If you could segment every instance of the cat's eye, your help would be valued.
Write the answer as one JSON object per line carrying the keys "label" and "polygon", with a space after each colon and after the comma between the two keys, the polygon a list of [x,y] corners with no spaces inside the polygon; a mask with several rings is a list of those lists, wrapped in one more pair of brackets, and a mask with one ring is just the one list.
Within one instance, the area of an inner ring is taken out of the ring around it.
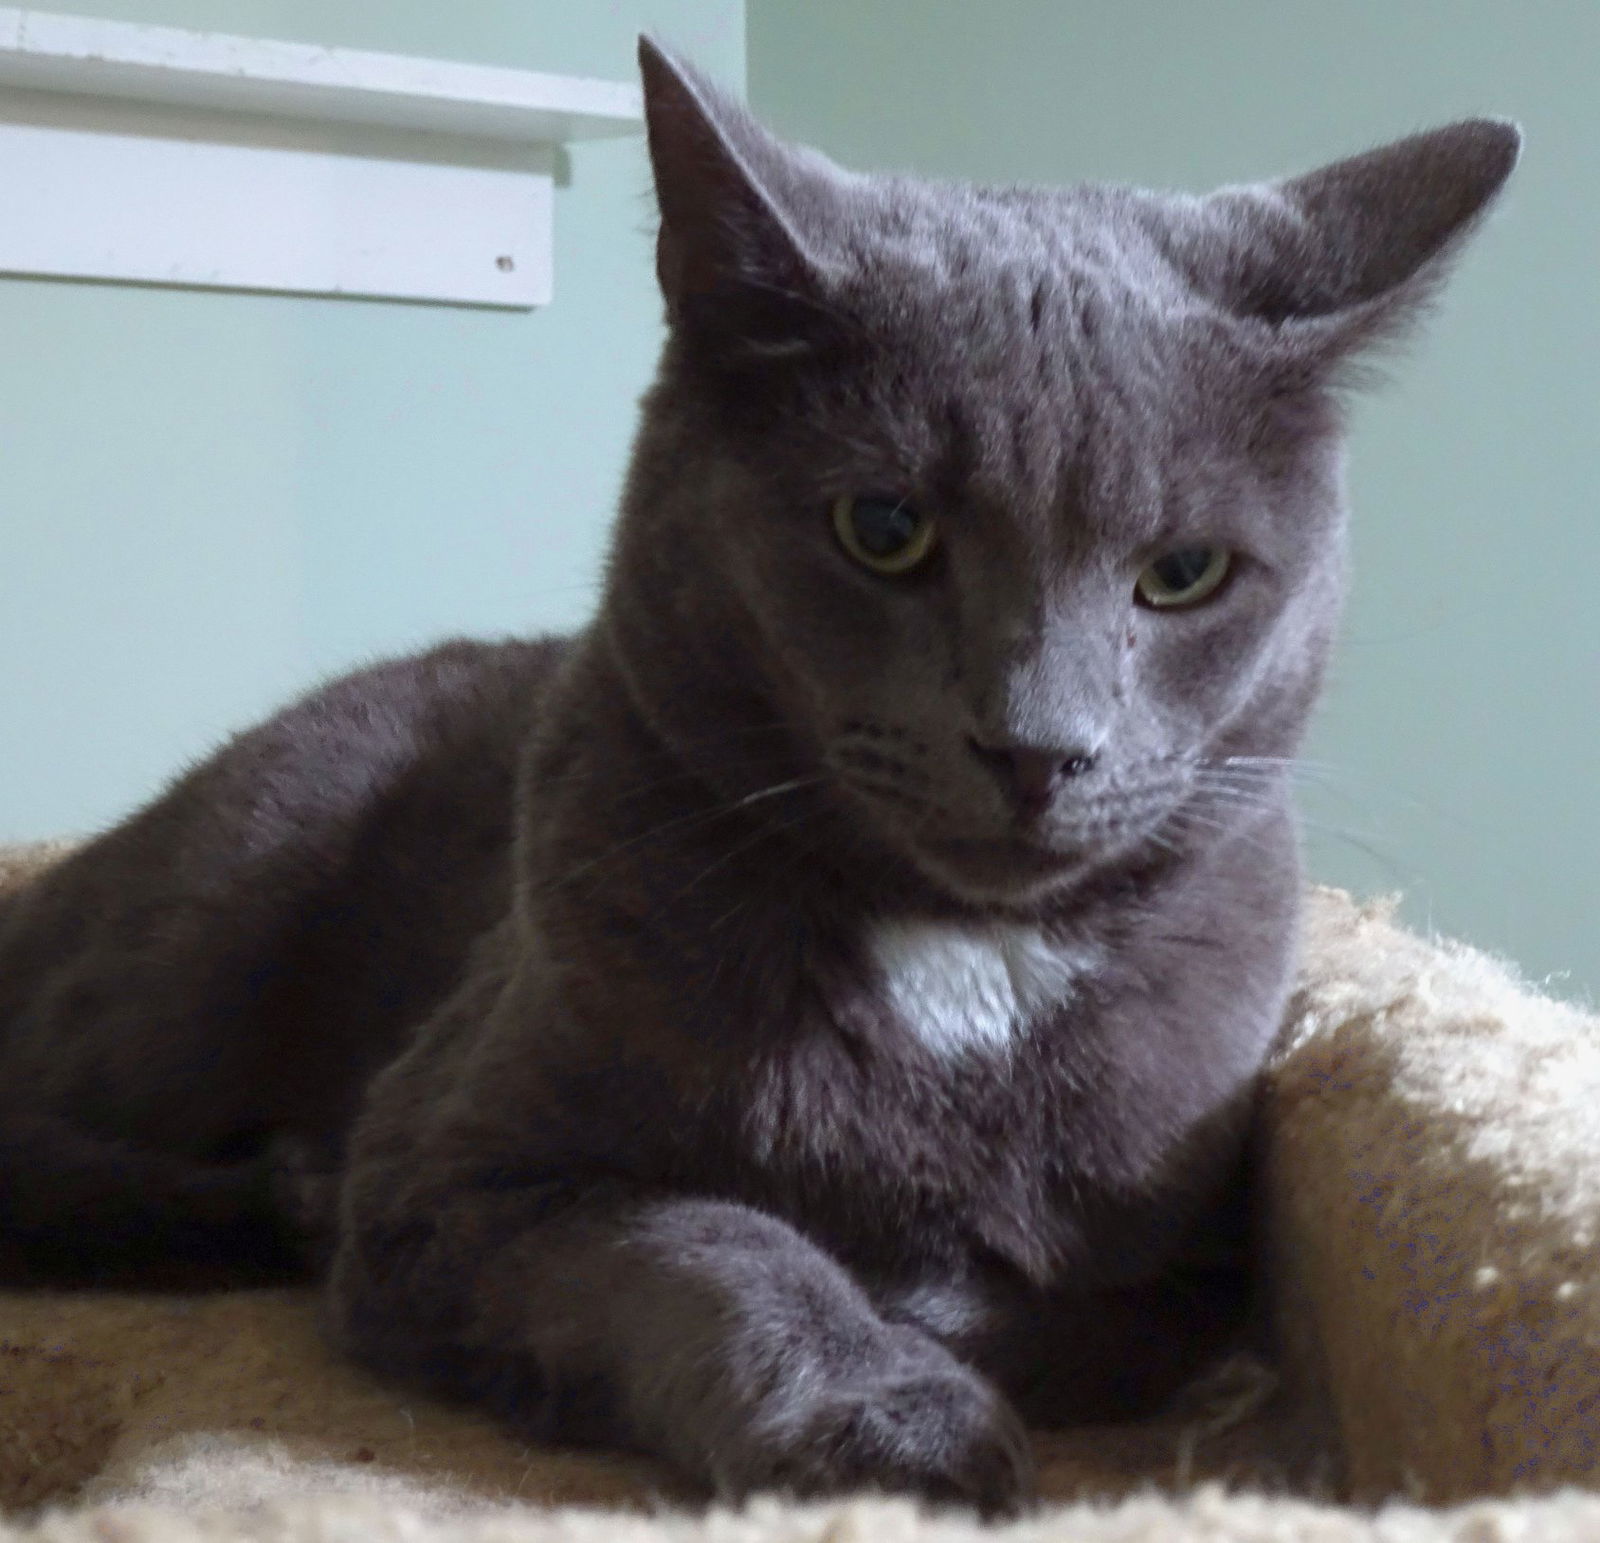
{"label": "cat's eye", "polygon": [[1196,546],[1173,550],[1151,563],[1139,574],[1136,584],[1137,598],[1146,605],[1159,610],[1194,606],[1215,594],[1228,577],[1233,565],[1233,554],[1224,547]]}
{"label": "cat's eye", "polygon": [[900,499],[868,496],[844,496],[835,501],[832,512],[833,528],[840,543],[850,556],[876,573],[893,576],[907,573],[925,561],[934,550],[936,531],[934,520]]}

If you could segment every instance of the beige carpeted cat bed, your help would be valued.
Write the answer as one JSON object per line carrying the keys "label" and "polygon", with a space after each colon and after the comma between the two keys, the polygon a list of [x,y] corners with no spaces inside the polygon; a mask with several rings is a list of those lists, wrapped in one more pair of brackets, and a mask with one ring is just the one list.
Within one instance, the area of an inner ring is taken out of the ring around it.
{"label": "beige carpeted cat bed", "polygon": [[[1590,1497],[1600,1428],[1600,1020],[1532,995],[1493,962],[1458,946],[1426,944],[1336,892],[1312,897],[1302,979],[1262,1106],[1266,1231],[1282,1357],[1276,1368],[1240,1361],[1223,1368],[1162,1424],[1039,1438],[1046,1510],[1011,1529],[1013,1538],[1128,1543],[1152,1539],[1467,1540],[1600,1538],[1600,1495]],[[394,1391],[333,1360],[318,1343],[312,1295],[282,1291],[195,1297],[0,1294],[0,1505],[16,1509],[0,1540],[360,1540],[723,1540],[727,1543],[890,1543],[968,1537],[977,1524],[872,1500],[806,1509],[772,1504],[705,1517],[683,1510],[667,1474],[642,1462],[526,1448],[473,1416]],[[51,851],[0,851],[0,885],[18,882]]]}

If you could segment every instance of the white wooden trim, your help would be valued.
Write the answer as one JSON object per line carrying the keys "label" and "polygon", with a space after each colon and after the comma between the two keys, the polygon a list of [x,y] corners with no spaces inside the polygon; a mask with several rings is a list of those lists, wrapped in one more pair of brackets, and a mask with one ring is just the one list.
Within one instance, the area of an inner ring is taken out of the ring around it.
{"label": "white wooden trim", "polygon": [[369,124],[523,142],[557,142],[638,133],[641,95],[634,85],[495,67],[64,15],[36,10],[0,7],[0,86],[77,93],[218,110]]}
{"label": "white wooden trim", "polygon": [[627,84],[0,8],[0,274],[71,277],[524,307],[550,300],[554,148],[563,141],[633,134],[641,127],[639,92]]}

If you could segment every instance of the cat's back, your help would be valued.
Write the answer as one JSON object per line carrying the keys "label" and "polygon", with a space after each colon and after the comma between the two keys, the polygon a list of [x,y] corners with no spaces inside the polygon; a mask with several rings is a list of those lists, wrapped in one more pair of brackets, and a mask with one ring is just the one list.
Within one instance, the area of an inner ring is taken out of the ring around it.
{"label": "cat's back", "polygon": [[[28,937],[77,913],[92,915],[126,907],[131,896],[163,897],[162,920],[169,935],[180,899],[212,901],[244,875],[261,906],[298,891],[313,878],[328,879],[359,856],[363,837],[376,826],[419,822],[424,806],[445,800],[476,810],[480,823],[514,771],[515,755],[570,644],[565,638],[527,641],[449,641],[422,653],[378,662],[329,680],[253,727],[235,735],[122,822],[77,847],[27,885],[14,887],[0,912],[0,952],[13,967],[0,978],[14,983]],[[0,994],[0,1028],[5,1023],[5,997]]]}
{"label": "cat's back", "polygon": [[519,751],[569,645],[560,639],[495,643],[453,641],[416,656],[382,662],[332,681],[230,741],[128,820],[80,848],[0,910],[0,1066],[33,1100],[113,1136],[204,1153],[223,1150],[282,1117],[344,1116],[354,1095],[352,1081],[451,985],[466,949],[502,901]]}

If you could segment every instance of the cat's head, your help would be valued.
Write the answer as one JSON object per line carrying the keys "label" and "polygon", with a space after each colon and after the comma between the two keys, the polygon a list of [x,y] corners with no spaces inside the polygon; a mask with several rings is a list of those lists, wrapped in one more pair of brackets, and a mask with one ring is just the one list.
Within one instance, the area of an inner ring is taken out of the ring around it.
{"label": "cat's head", "polygon": [[1398,332],[1434,290],[1450,258],[1513,167],[1520,136],[1501,121],[1466,121],[1288,180],[1187,197],[1114,187],[988,188],[854,174],[777,138],[647,42],[642,47],[650,144],[662,217],[657,256],[670,338],[646,411],[612,566],[611,623],[634,676],[664,719],[737,760],[737,728],[781,720],[805,770],[817,770],[857,820],[953,895],[975,900],[1024,899],[1143,844],[1190,845],[1229,825],[1300,737],[1326,661],[1341,594],[1343,513],[1336,394],[1357,355]]}

